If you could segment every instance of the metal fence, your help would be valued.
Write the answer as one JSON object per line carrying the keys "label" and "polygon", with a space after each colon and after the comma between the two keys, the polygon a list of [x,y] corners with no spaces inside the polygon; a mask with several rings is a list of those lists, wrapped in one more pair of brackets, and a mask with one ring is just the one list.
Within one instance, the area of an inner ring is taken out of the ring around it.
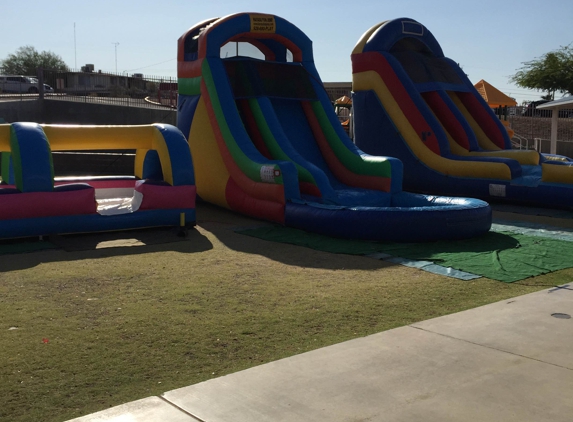
{"label": "metal fence", "polygon": [[[24,77],[19,84],[13,76],[12,81],[8,81],[4,78],[0,78],[0,98],[17,98],[21,100],[35,99],[40,96],[47,99],[74,101],[142,107],[177,108],[177,78],[145,75],[136,73],[132,74],[95,71],[88,66],[79,71],[65,71],[43,70],[36,76]],[[5,75],[1,68],[0,75]],[[35,87],[31,87],[30,80]]]}

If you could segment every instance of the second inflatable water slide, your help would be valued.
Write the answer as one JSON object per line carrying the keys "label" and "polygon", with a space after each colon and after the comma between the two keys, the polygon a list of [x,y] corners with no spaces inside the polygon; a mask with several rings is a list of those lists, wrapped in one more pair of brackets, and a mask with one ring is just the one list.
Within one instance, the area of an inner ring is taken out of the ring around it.
{"label": "second inflatable water slide", "polygon": [[383,22],[370,28],[360,39],[352,53],[354,125],[356,145],[367,153],[375,155],[388,155],[399,158],[404,164],[404,188],[417,192],[478,197],[487,200],[500,200],[554,207],[573,207],[573,164],[568,158],[541,154],[535,151],[512,150],[511,143],[505,128],[469,80],[458,64],[445,56],[438,42],[426,27],[412,19],[402,18]]}
{"label": "second inflatable water slide", "polygon": [[[398,159],[370,156],[357,149],[341,127],[315,67],[311,40],[294,25],[275,15],[240,13],[202,22],[189,29],[178,41],[178,127],[188,138],[193,158],[198,195],[204,200],[248,215],[276,222],[287,226],[338,237],[375,240],[418,241],[472,237],[488,231],[491,224],[491,209],[487,203],[473,199],[429,196],[402,192],[402,164]],[[230,42],[243,44],[257,50],[260,58],[237,56],[221,59],[221,48]]]}

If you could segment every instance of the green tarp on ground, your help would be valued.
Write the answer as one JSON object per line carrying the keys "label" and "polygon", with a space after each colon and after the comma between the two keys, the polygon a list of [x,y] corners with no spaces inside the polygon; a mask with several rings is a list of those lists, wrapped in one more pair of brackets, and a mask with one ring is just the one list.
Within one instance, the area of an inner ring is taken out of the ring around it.
{"label": "green tarp on ground", "polygon": [[509,232],[490,232],[478,238],[456,241],[442,241],[427,243],[389,243],[356,241],[333,238],[280,226],[237,230],[238,233],[266,240],[297,245],[327,252],[357,255],[368,255],[376,253],[385,253],[393,256],[416,260],[431,261],[442,266],[452,268],[508,283],[566,268],[573,267],[573,242]]}

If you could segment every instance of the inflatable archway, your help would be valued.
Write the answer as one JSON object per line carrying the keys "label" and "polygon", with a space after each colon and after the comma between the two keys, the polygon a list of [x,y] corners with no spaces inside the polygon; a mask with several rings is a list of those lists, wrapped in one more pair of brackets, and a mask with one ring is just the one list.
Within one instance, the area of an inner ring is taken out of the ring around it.
{"label": "inflatable archway", "polygon": [[[127,126],[83,126],[41,125],[34,123],[0,124],[0,150],[2,154],[2,183],[0,187],[0,238],[6,238],[108,230],[116,230],[160,226],[176,226],[182,224],[195,224],[195,191],[193,167],[188,145],[183,135],[175,127],[167,125]],[[134,177],[108,178],[88,177],[60,180],[54,177],[52,151],[111,150],[132,149],[136,151]]]}
{"label": "inflatable archway", "polygon": [[[354,146],[340,125],[314,65],[311,41],[300,29],[278,16],[265,14],[240,13],[197,23],[178,39],[178,127],[188,138],[195,164],[196,182],[199,196],[212,203],[256,217],[307,230],[340,237],[381,240],[423,240],[470,237],[487,231],[491,223],[491,210],[486,203],[473,199],[422,196],[402,192],[402,164],[394,158],[369,156]],[[258,50],[260,59],[238,56],[221,58],[221,47],[234,42],[248,44]]]}

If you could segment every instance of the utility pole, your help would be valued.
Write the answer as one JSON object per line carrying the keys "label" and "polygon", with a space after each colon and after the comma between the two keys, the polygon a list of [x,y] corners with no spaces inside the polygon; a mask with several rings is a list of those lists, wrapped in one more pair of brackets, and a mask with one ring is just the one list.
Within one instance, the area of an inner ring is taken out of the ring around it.
{"label": "utility pole", "polygon": [[76,24],[74,21],[74,71],[77,71],[77,57],[76,40]]}
{"label": "utility pole", "polygon": [[113,42],[111,43],[115,45],[115,71],[117,74],[117,46],[121,43],[117,42],[113,43]]}

